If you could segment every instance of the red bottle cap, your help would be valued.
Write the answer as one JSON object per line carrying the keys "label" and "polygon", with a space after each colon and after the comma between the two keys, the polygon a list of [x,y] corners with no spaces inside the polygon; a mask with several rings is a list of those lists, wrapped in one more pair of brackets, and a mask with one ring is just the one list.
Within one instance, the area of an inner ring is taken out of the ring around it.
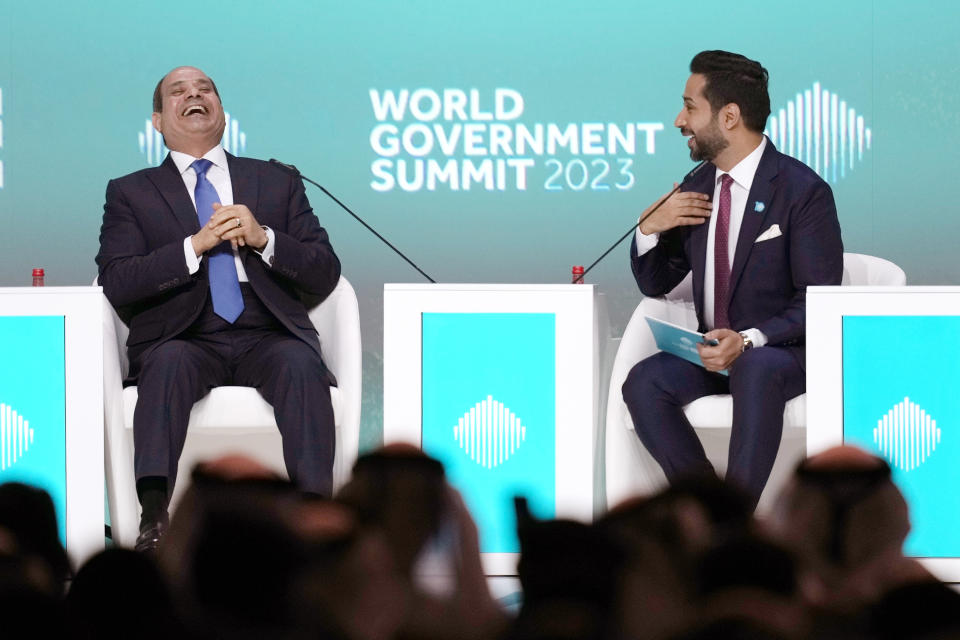
{"label": "red bottle cap", "polygon": [[579,275],[584,273],[584,268],[581,264],[580,266],[573,266],[572,271],[573,275]]}
{"label": "red bottle cap", "polygon": [[32,271],[32,276],[35,277],[42,277],[45,275],[44,270],[43,268],[34,268]]}

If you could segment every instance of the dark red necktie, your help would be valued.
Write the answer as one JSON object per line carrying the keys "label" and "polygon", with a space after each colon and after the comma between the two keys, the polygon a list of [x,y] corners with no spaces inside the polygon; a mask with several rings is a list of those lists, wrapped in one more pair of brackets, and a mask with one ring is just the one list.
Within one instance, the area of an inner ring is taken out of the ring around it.
{"label": "dark red necktie", "polygon": [[715,229],[714,262],[714,328],[730,328],[728,316],[730,268],[729,259],[729,235],[731,200],[730,186],[734,182],[728,173],[721,176],[721,187],[719,199],[718,216]]}

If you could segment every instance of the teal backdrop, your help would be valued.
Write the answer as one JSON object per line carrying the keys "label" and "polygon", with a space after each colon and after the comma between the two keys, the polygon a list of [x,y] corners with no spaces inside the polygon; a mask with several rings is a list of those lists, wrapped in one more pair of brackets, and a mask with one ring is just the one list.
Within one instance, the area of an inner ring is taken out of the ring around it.
{"label": "teal backdrop", "polygon": [[[629,227],[640,211],[692,167],[683,139],[672,126],[692,56],[704,48],[740,51],[767,66],[777,131],[794,129],[796,153],[801,152],[807,91],[828,99],[827,139],[820,150],[841,172],[833,181],[846,250],[882,256],[901,264],[912,284],[957,284],[960,273],[955,247],[960,226],[953,197],[955,153],[960,143],[960,47],[955,32],[960,6],[951,2],[902,3],[878,0],[763,2],[520,1],[264,2],[210,0],[199,4],[104,0],[89,2],[0,0],[0,255],[0,285],[28,285],[32,267],[44,267],[48,284],[79,285],[92,281],[105,186],[109,179],[149,165],[155,152],[145,130],[155,83],[172,66],[201,66],[217,83],[226,109],[238,128],[229,143],[245,155],[291,162],[347,202],[440,282],[566,282],[573,264],[588,264]],[[382,283],[420,280],[419,276],[311,186],[307,191],[360,297],[364,350],[363,448],[381,439]],[[587,276],[607,295],[615,335],[621,330],[638,299],[623,246]],[[414,108],[390,110],[384,101],[405,91]],[[844,145],[833,160],[835,134]],[[399,186],[401,164],[410,191]],[[424,172],[422,186],[415,179],[418,162]]]}

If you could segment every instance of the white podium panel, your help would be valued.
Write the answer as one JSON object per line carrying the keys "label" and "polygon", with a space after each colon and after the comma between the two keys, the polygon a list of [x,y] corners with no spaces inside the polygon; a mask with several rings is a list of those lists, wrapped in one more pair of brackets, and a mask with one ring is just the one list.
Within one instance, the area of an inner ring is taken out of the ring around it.
{"label": "white podium panel", "polygon": [[462,494],[478,524],[484,566],[488,575],[514,575],[519,548],[515,532],[513,496],[526,496],[535,517],[591,520],[593,512],[593,468],[596,437],[598,384],[596,297],[593,285],[426,285],[386,284],[384,294],[384,441],[413,443],[444,463],[448,479]]}
{"label": "white podium panel", "polygon": [[960,464],[960,396],[957,392],[960,364],[960,287],[844,287],[809,287],[807,293],[807,443],[810,456],[840,443],[853,444],[885,459],[891,467],[893,478],[909,503],[912,530],[905,544],[906,553],[921,560],[940,580],[960,582],[960,494]]}
{"label": "white podium panel", "polygon": [[103,358],[101,322],[106,301],[99,287],[25,287],[21,288],[0,288],[0,427],[0,482],[22,482],[43,488],[50,493],[56,507],[61,539],[76,566],[104,547],[104,472],[102,366]]}

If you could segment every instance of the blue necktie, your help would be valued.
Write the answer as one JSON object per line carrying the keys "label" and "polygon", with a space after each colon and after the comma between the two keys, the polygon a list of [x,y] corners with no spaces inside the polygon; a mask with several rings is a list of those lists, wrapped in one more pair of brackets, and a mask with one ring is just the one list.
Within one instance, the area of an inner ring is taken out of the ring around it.
{"label": "blue necktie", "polygon": [[[232,324],[243,311],[244,306],[231,245],[229,241],[225,241],[208,252],[208,274],[213,307],[216,314]],[[209,159],[198,159],[190,165],[196,171],[197,180],[194,194],[199,222],[201,227],[209,221],[214,212],[213,203],[219,203],[219,197],[215,189],[205,176],[212,163]]]}

